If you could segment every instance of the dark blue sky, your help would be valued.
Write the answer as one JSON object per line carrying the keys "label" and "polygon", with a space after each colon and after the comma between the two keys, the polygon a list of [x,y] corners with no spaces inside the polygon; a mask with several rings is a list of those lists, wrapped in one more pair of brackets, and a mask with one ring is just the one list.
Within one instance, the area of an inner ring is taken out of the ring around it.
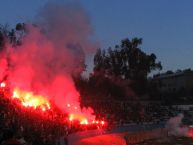
{"label": "dark blue sky", "polygon": [[[101,47],[104,48],[118,44],[122,38],[143,37],[143,45],[141,46],[144,51],[148,53],[152,52],[156,54],[158,58],[162,63],[164,70],[172,70],[188,68],[193,68],[193,0],[122,0],[79,0],[88,13],[90,17],[92,25],[94,29],[94,38],[99,42]],[[0,11],[0,23],[3,24],[7,23],[13,26],[18,22],[21,22],[33,20],[38,10],[41,6],[49,0],[1,0]]]}

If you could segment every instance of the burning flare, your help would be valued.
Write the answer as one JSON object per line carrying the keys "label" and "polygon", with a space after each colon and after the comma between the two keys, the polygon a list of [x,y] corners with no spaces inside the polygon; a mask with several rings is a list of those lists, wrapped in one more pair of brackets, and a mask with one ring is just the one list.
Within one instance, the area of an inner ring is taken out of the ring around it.
{"label": "burning flare", "polygon": [[[19,100],[19,104],[23,106],[23,107],[37,109],[39,108],[44,112],[52,108],[51,107],[49,100],[44,96],[34,94],[33,92],[27,91],[22,90],[18,88],[15,88],[13,91],[11,98]],[[93,117],[93,120],[90,120],[87,116],[86,118],[85,114],[79,112],[80,108],[76,106],[73,106],[73,104],[66,103],[67,106],[71,112],[70,114],[69,112],[69,122],[73,124],[74,120],[76,122],[77,120],[80,124],[81,125],[95,125],[99,127],[100,126],[104,126],[105,124],[106,123],[102,120],[95,120]],[[7,85],[5,82],[1,82],[0,85],[0,91],[1,91],[7,96],[4,90],[6,87],[7,89]]]}
{"label": "burning flare", "polygon": [[20,88],[15,88],[17,89],[14,89],[13,93],[12,98],[16,98],[20,100],[18,101],[21,101],[21,104],[26,107],[33,107],[34,109],[38,108],[38,107],[42,109],[42,111],[47,111],[45,110],[50,109],[50,104],[48,100],[44,97],[40,95],[34,95],[33,92],[24,91],[19,89]]}

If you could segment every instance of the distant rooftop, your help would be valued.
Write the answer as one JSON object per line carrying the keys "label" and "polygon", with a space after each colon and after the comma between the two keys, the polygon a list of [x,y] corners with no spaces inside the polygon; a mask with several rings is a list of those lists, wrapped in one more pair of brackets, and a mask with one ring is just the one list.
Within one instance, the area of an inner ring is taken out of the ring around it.
{"label": "distant rooftop", "polygon": [[164,78],[175,77],[185,75],[193,76],[193,71],[190,69],[185,69],[187,70],[173,72],[171,71],[167,71],[167,72],[154,75],[153,78]]}

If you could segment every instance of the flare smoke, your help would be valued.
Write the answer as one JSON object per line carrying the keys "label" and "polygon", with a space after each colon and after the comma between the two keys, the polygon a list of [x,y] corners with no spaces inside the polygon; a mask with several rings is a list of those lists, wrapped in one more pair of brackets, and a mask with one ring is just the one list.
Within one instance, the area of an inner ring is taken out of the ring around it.
{"label": "flare smoke", "polygon": [[[39,12],[37,17],[36,26],[29,23],[26,26],[27,33],[23,38],[21,46],[13,47],[7,43],[6,50],[1,53],[0,68],[0,75],[1,81],[6,75],[11,89],[18,88],[36,93],[47,97],[52,100],[63,110],[68,113],[84,114],[90,119],[94,117],[92,114],[94,112],[91,108],[80,110],[79,94],[74,85],[72,78],[72,74],[79,74],[84,68],[84,64],[85,54],[92,53],[95,47],[94,43],[90,41],[92,30],[88,17],[84,9],[78,4],[47,3]],[[79,109],[72,110],[66,105],[70,103],[72,107],[76,107]]]}

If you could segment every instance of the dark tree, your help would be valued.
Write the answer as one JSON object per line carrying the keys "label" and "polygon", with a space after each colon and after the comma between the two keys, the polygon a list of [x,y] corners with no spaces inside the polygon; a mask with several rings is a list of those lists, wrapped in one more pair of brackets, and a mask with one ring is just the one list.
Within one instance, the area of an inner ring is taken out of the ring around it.
{"label": "dark tree", "polygon": [[0,51],[2,51],[5,47],[6,41],[9,31],[8,29],[8,25],[0,25]]}
{"label": "dark tree", "polygon": [[0,30],[0,51],[4,49],[3,48],[5,47],[5,39],[3,34]]}
{"label": "dark tree", "polygon": [[116,45],[114,49],[110,48],[108,50],[104,50],[98,49],[94,58],[94,74],[98,74],[99,73],[104,75],[105,77],[110,78],[118,77],[123,79],[124,80],[130,80],[133,82],[132,85],[134,89],[137,93],[145,93],[146,88],[145,88],[147,81],[147,76],[152,70],[161,69],[162,69],[161,63],[160,62],[156,62],[156,55],[152,53],[153,54],[147,54],[141,50],[139,46],[143,43],[141,38],[133,38],[132,40],[126,39],[122,40],[120,45]]}

